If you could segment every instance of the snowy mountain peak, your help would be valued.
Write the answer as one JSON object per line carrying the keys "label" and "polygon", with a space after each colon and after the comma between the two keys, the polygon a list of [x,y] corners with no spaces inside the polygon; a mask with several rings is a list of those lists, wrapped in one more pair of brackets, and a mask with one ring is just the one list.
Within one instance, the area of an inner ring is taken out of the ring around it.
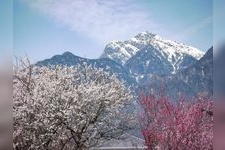
{"label": "snowy mountain peak", "polygon": [[151,33],[147,31],[143,32],[142,32],[138,34],[132,38],[131,38],[130,42],[132,42],[136,44],[140,44],[138,45],[142,44],[146,45],[147,44],[151,41],[153,40],[156,35],[156,34]]}
{"label": "snowy mountain peak", "polygon": [[181,43],[175,41],[167,40],[155,34],[154,34],[147,31],[140,33],[133,37],[129,40],[123,42],[121,41],[113,41],[106,45],[105,49],[102,55],[101,54],[101,58],[109,58],[123,65],[125,65],[127,61],[133,57],[135,57],[136,53],[142,50],[147,48],[152,47],[152,49],[155,49],[155,53],[150,54],[152,55],[156,55],[156,57],[160,57],[160,59],[164,59],[168,61],[167,63],[168,63],[172,66],[173,70],[171,73],[176,73],[179,69],[183,69],[189,65],[188,62],[187,58],[191,57],[191,59],[199,60],[204,54],[204,53],[196,48],[189,46],[185,44]]}
{"label": "snowy mountain peak", "polygon": [[144,40],[148,40],[154,37],[155,35],[156,37],[156,34],[151,33],[147,31],[143,32],[142,32],[138,34],[135,36],[134,37],[134,38]]}

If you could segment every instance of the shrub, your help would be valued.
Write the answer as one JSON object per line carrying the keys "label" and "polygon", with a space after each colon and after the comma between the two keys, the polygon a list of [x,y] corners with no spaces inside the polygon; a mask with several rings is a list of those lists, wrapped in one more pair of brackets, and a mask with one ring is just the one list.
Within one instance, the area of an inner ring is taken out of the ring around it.
{"label": "shrub", "polygon": [[168,150],[187,149],[194,149],[205,150],[213,148],[213,121],[212,104],[212,100],[203,95],[199,96],[194,100],[190,100],[188,101],[183,98],[181,98],[179,102],[172,102],[169,98],[165,96],[157,97],[153,94],[147,95],[142,94],[140,101],[142,108],[140,117],[140,121],[143,135],[145,140],[145,145],[150,149],[164,149]]}

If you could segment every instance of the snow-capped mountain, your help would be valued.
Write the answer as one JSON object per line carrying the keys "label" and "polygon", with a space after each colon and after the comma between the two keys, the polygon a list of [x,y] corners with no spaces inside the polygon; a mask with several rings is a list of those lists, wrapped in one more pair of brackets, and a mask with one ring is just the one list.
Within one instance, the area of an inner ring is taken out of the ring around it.
{"label": "snow-capped mountain", "polygon": [[144,32],[139,34],[127,41],[122,42],[114,41],[108,44],[99,59],[89,59],[76,56],[69,52],[66,52],[61,55],[56,55],[49,59],[40,61],[35,65],[42,65],[46,66],[53,65],[68,65],[68,66],[88,64],[105,70],[111,73],[115,74],[129,86],[136,90],[137,93],[144,88],[149,92],[149,88],[153,88],[160,93],[163,87],[171,98],[180,92],[191,96],[195,95],[199,92],[206,91],[210,92],[212,89],[212,48],[205,54],[196,48],[180,43],[164,39],[155,34],[152,34],[148,32]]}
{"label": "snow-capped mountain", "polygon": [[[164,39],[159,36],[158,35],[147,32],[142,32],[135,36],[129,40],[123,42],[119,41],[113,41],[106,45],[106,46],[103,53],[100,57],[101,58],[109,58],[113,60],[122,65],[125,65],[133,56],[134,58],[136,54],[139,55],[140,51],[143,51],[145,54],[147,49],[151,54],[151,56],[148,54],[150,57],[154,57],[156,59],[160,61],[164,61],[163,63],[167,66],[168,66],[167,70],[170,71],[167,73],[171,73],[173,74],[181,70],[186,68],[201,58],[204,54],[203,52],[193,47],[184,44],[169,40]],[[150,67],[154,67],[150,64],[146,64]]]}

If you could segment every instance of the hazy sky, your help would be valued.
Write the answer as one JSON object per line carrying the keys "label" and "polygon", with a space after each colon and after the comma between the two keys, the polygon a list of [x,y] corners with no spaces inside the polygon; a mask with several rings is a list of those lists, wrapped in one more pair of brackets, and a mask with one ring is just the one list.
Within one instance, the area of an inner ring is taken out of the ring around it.
{"label": "hazy sky", "polygon": [[14,55],[22,55],[26,54],[34,61],[50,57],[56,54],[60,54],[65,51],[69,51],[81,57],[94,58],[98,58],[104,49],[105,45],[112,40],[126,40],[140,32],[147,31],[157,34],[165,38],[182,42],[198,48],[204,52],[213,44],[213,4],[212,0],[14,0],[13,11]]}

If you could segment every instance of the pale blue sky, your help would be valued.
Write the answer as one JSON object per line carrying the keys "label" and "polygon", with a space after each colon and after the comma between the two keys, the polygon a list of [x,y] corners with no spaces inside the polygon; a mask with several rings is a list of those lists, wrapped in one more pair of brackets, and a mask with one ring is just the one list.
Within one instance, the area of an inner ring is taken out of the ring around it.
{"label": "pale blue sky", "polygon": [[104,49],[105,45],[112,40],[125,40],[130,38],[140,32],[147,31],[158,34],[165,38],[182,42],[198,48],[204,52],[213,44],[213,7],[212,0],[156,0],[106,0],[31,0],[14,0],[13,8],[14,12],[13,24],[14,34],[14,55],[21,55],[27,54],[33,61],[41,60],[66,51],[70,51],[76,55],[89,58],[98,58]]}

